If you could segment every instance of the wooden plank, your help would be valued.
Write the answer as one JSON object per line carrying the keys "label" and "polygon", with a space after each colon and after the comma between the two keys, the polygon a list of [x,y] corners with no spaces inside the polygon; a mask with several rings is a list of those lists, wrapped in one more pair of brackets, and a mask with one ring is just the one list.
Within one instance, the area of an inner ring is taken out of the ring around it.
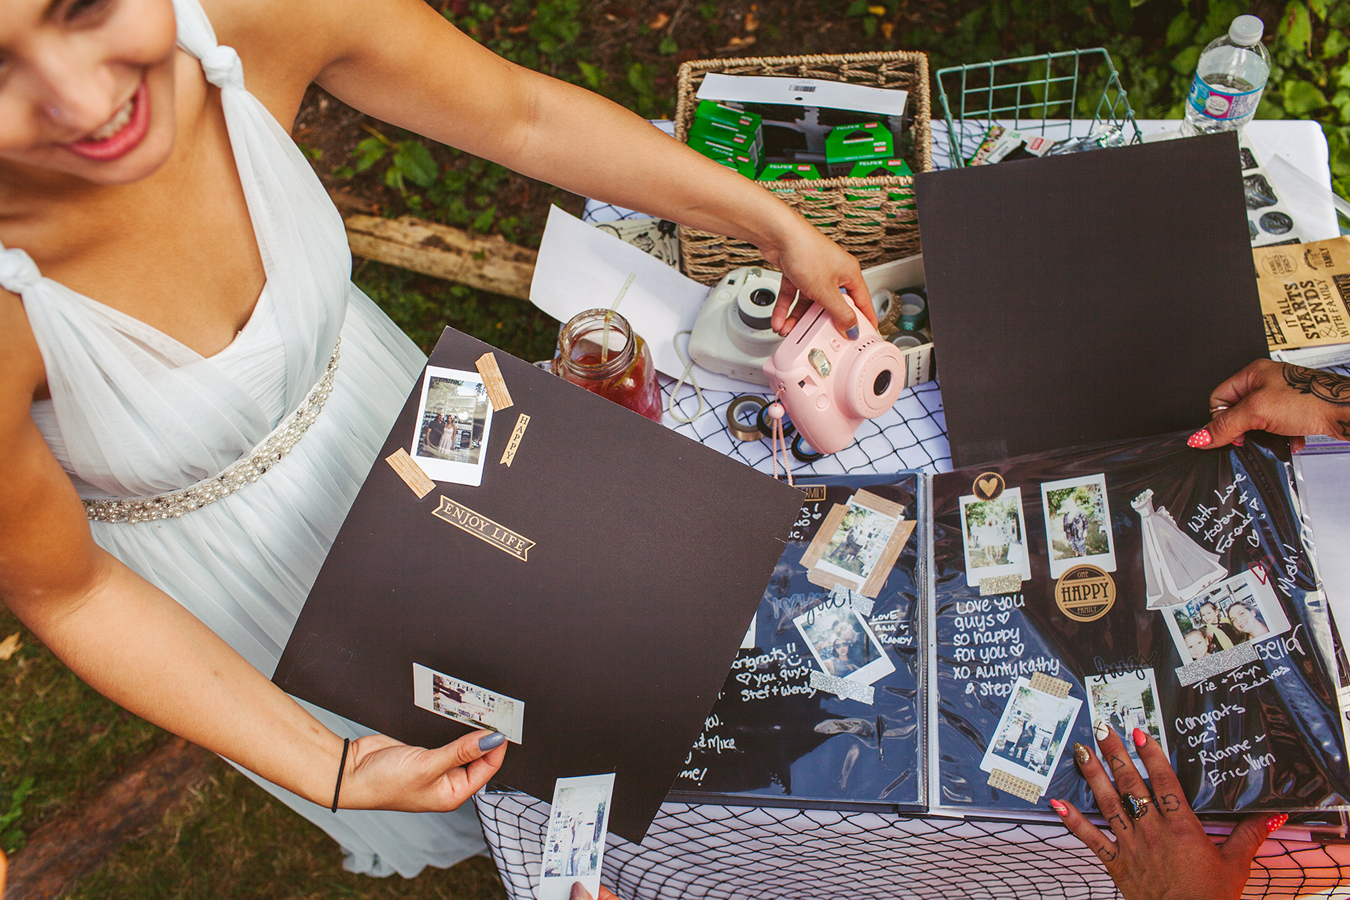
{"label": "wooden plank", "polygon": [[479,236],[457,229],[409,216],[391,219],[356,214],[345,219],[351,252],[355,255],[506,296],[527,299],[538,251],[515,245],[500,236]]}
{"label": "wooden plank", "polygon": [[96,869],[126,842],[160,821],[166,812],[191,788],[201,783],[220,763],[218,756],[175,736],[99,792],[88,804],[74,813],[41,826],[30,837],[25,847],[10,858],[9,883],[4,894],[5,900],[43,900],[64,896],[80,878]]}

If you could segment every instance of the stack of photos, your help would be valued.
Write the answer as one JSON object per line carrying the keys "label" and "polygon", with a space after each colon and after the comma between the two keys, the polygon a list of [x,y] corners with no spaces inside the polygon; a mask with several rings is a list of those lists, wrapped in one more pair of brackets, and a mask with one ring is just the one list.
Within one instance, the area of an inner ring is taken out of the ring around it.
{"label": "stack of photos", "polygon": [[418,707],[476,728],[489,729],[501,732],[511,742],[521,744],[524,703],[520,701],[414,663],[413,667],[414,687],[414,704]]}
{"label": "stack of photos", "polygon": [[538,900],[564,900],[570,896],[573,883],[579,881],[596,897],[599,893],[599,883],[607,829],[607,815],[615,778],[613,774],[562,778],[557,780],[544,842]]}
{"label": "stack of photos", "polygon": [[1158,693],[1153,670],[1146,667],[1130,671],[1087,677],[1086,682],[1093,724],[1104,722],[1119,735],[1141,775],[1147,779],[1148,775],[1131,738],[1134,729],[1138,728],[1150,735],[1161,745],[1164,753],[1169,753],[1158,702]]}
{"label": "stack of photos", "polygon": [[1116,571],[1114,544],[1104,473],[1085,477],[1042,483],[1041,488],[1049,552],[1051,577],[1058,578],[1071,567],[1081,564],[1092,564],[1107,572]]}
{"label": "stack of photos", "polygon": [[980,767],[985,772],[1003,771],[1036,786],[1043,792],[1048,786],[1059,762],[1082,701],[1071,697],[1059,697],[1032,687],[1028,678],[1018,677],[990,745],[987,749]]}
{"label": "stack of photos", "polygon": [[413,437],[411,456],[433,480],[478,486],[481,482],[493,411],[480,373],[429,366],[425,370],[417,421],[417,430]]}
{"label": "stack of photos", "polygon": [[1017,574],[1023,581],[1030,580],[1030,562],[1026,542],[1026,529],[1023,517],[1020,488],[1008,488],[992,500],[982,500],[973,494],[959,498],[968,586],[977,588],[982,580]]}
{"label": "stack of photos", "polygon": [[[1289,629],[1289,623],[1275,596],[1268,571],[1258,566],[1246,570],[1221,582],[1207,593],[1183,603],[1160,610],[1185,665],[1193,664],[1248,643],[1284,633]],[[1234,654],[1231,669],[1248,658]]]}
{"label": "stack of photos", "polygon": [[793,621],[809,648],[817,664],[828,675],[869,685],[894,671],[894,666],[873,631],[851,605],[831,605],[827,603],[796,617]]}

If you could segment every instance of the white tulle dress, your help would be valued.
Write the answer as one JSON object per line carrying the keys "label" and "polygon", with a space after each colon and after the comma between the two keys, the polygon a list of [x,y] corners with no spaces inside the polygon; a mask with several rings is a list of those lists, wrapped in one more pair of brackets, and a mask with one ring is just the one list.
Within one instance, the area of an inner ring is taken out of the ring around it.
{"label": "white tulle dress", "polygon": [[[96,542],[183,604],[260,670],[270,677],[318,570],[424,359],[420,351],[350,280],[351,261],[342,221],[299,149],[263,105],[245,90],[239,57],[219,44],[197,0],[175,0],[179,45],[201,60],[207,79],[220,88],[230,139],[266,271],[266,286],[246,327],[226,349],[207,359],[150,326],[45,278],[22,249],[0,247],[0,286],[20,295],[44,362],[52,399],[34,403],[30,414],[83,498],[142,498],[192,487],[246,456],[298,408],[325,374],[342,337],[330,395],[294,448],[252,484],[177,518],[132,523],[90,522]],[[448,866],[486,849],[471,804],[445,815],[329,810],[250,776],[341,843],[349,871],[413,876],[427,865]],[[354,738],[368,731],[340,717],[308,707],[333,732]]]}

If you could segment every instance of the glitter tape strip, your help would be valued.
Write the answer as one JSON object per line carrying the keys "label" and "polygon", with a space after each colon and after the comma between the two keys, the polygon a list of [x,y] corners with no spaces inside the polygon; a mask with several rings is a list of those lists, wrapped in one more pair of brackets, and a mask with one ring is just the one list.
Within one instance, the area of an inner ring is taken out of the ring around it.
{"label": "glitter tape strip", "polygon": [[1032,689],[1047,693],[1061,699],[1067,696],[1071,688],[1071,683],[1058,679],[1041,672],[1034,672],[1031,677],[1029,684]]}
{"label": "glitter tape strip", "polygon": [[416,463],[404,448],[400,448],[386,458],[386,461],[415,494],[420,499],[435,488],[435,484]]}
{"label": "glitter tape strip", "polygon": [[1229,649],[1208,655],[1197,661],[1175,669],[1180,685],[1189,686],[1208,678],[1225,673],[1242,665],[1258,660],[1258,655],[1251,643],[1244,643]]}
{"label": "glitter tape strip", "polygon": [[316,418],[331,392],[339,361],[341,339],[339,338],[325,372],[313,386],[292,414],[288,416],[246,456],[231,464],[214,477],[200,481],[190,487],[145,498],[119,499],[84,499],[83,504],[88,518],[93,521],[112,523],[134,523],[175,518],[228,496],[258,479],[292,450]]}
{"label": "glitter tape strip", "polygon": [[853,610],[861,617],[865,619],[871,615],[875,605],[873,600],[843,585],[836,585],[830,589],[830,598],[832,603],[840,605],[846,601],[850,604]]}
{"label": "glitter tape strip", "polygon": [[873,686],[833,676],[817,670],[812,670],[810,674],[810,686],[814,689],[833,694],[842,699],[853,699],[871,707],[874,701],[874,690]]}
{"label": "glitter tape strip", "polygon": [[1021,590],[1022,580],[1019,574],[1013,574],[983,578],[979,582],[980,596],[1013,593]]}
{"label": "glitter tape strip", "polygon": [[476,367],[483,379],[486,392],[495,412],[500,412],[512,406],[513,402],[505,383],[494,355],[490,352],[484,354],[476,360]]}
{"label": "glitter tape strip", "polygon": [[1043,791],[1040,787],[1019,777],[1000,769],[994,769],[988,779],[989,786],[1006,792],[1031,803],[1037,803],[1042,795]]}

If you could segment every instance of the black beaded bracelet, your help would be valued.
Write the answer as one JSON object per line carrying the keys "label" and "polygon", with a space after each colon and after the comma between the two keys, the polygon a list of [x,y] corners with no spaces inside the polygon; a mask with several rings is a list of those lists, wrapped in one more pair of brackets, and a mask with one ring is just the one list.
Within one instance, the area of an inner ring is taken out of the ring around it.
{"label": "black beaded bracelet", "polygon": [[344,744],[340,762],[339,771],[337,777],[333,801],[331,809],[333,813],[337,813],[340,792],[345,768],[345,763],[351,742],[350,739],[344,738]]}

